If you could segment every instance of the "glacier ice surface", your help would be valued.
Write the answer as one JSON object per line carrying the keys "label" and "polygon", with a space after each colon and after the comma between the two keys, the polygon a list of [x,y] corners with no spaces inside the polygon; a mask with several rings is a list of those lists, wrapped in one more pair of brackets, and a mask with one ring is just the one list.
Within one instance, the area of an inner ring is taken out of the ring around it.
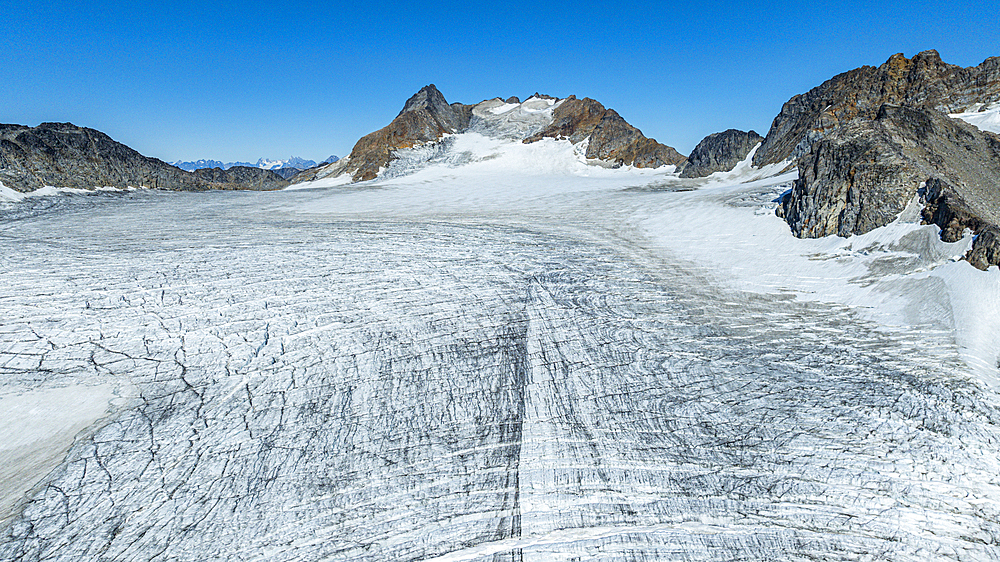
{"label": "glacier ice surface", "polygon": [[[988,560],[1000,560],[1000,408],[988,371],[969,361],[996,346],[964,347],[959,320],[972,318],[949,292],[967,273],[940,273],[964,265],[994,300],[997,275],[951,261],[962,248],[941,245],[916,224],[895,224],[866,239],[798,241],[770,211],[788,176],[722,186],[679,180],[661,170],[607,170],[585,165],[556,140],[516,147],[481,139],[450,140],[472,155],[461,170],[441,165],[376,183],[276,193],[109,193],[32,198],[0,207],[0,407],[0,459],[46,456],[51,464],[24,462],[18,472],[28,483],[6,480],[1,560]],[[509,163],[546,149],[560,155],[524,174]]]}

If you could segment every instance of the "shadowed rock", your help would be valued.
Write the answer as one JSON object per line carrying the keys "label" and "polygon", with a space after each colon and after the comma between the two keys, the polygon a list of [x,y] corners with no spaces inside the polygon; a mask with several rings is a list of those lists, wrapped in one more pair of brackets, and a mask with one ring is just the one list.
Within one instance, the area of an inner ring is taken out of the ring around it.
{"label": "shadowed rock", "polygon": [[[279,189],[289,184],[284,176],[274,171],[254,167],[240,166],[234,166],[226,170],[215,168],[196,170],[193,174],[199,179],[204,181],[211,186],[210,189],[237,189],[268,190]],[[299,171],[294,168],[279,169],[296,173]]]}
{"label": "shadowed rock", "polygon": [[836,234],[842,236],[865,233],[892,222],[919,192],[925,205],[923,220],[941,226],[941,238],[949,243],[959,240],[967,228],[980,235],[969,261],[978,267],[998,263],[997,228],[1000,219],[1000,137],[930,109],[884,105],[873,120],[858,119],[812,144],[808,152],[798,159],[799,178],[781,203],[778,213],[788,222],[796,236],[811,238]]}
{"label": "shadowed rock", "polygon": [[47,186],[92,189],[99,187],[113,187],[117,188],[140,187],[177,190],[240,189],[270,190],[283,188],[288,185],[287,181],[267,170],[248,168],[236,171],[205,169],[193,173],[182,170],[157,159],[144,156],[129,147],[115,141],[102,132],[68,123],[44,123],[36,127],[17,125],[0,125],[0,179],[7,187],[20,192],[29,192]]}
{"label": "shadowed rock", "polygon": [[930,50],[919,53],[910,60],[901,54],[894,55],[878,68],[866,66],[838,75],[806,93],[794,97],[785,103],[772,125],[762,146],[755,155],[753,163],[758,166],[780,162],[803,155],[815,141],[859,118],[873,119],[883,104],[930,108],[949,113],[962,111],[977,103],[988,103],[1000,100],[1000,57],[989,58],[977,67],[964,68],[944,63],[936,51]]}
{"label": "shadowed rock", "polygon": [[402,110],[389,125],[362,138],[357,142],[342,170],[351,174],[355,181],[363,181],[372,179],[395,158],[393,153],[397,150],[436,140],[445,134],[459,132],[468,126],[471,110],[462,104],[449,104],[435,86],[431,84],[423,88],[406,102]]}
{"label": "shadowed rock", "polygon": [[709,135],[698,144],[689,156],[679,177],[689,178],[705,177],[720,171],[730,171],[745,158],[754,147],[764,139],[753,130],[746,132],[732,129],[726,131]]}
{"label": "shadowed rock", "polygon": [[277,168],[272,171],[276,174],[287,180],[289,180],[300,173],[305,170],[300,168],[290,167],[286,167],[282,168]]}

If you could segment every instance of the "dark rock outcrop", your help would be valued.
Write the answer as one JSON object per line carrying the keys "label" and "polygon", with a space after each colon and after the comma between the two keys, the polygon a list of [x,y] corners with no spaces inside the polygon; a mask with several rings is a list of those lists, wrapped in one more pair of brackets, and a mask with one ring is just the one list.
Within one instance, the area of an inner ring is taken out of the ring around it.
{"label": "dark rock outcrop", "polygon": [[705,177],[720,171],[730,171],[740,162],[745,159],[754,146],[761,142],[763,138],[753,130],[746,132],[732,129],[723,132],[711,134],[704,138],[695,148],[690,155],[680,174],[681,178],[690,178]]}
{"label": "dark rock outcrop", "polygon": [[816,141],[797,161],[800,176],[789,193],[784,197],[778,210],[798,237],[861,234],[892,222],[919,192],[924,203],[923,219],[942,228],[941,239],[950,242],[960,239],[966,227],[979,235],[967,259],[978,267],[997,262],[1000,251],[996,229],[1000,220],[1000,138],[932,109],[886,105],[880,108],[874,119],[857,119]]}
{"label": "dark rock outcrop", "polygon": [[554,110],[552,125],[524,140],[526,144],[546,138],[567,139],[574,143],[590,138],[585,157],[602,159],[620,165],[633,165],[637,167],[657,167],[665,165],[679,165],[686,161],[685,157],[672,148],[645,137],[640,130],[629,124],[616,112],[589,98],[579,99],[571,95]]}
{"label": "dark rock outcrop", "polygon": [[977,67],[964,68],[944,63],[936,51],[930,50],[919,53],[909,60],[902,54],[894,55],[878,68],[866,66],[843,73],[804,94],[795,96],[785,103],[772,125],[763,144],[754,157],[754,165],[760,166],[784,161],[804,154],[815,141],[859,118],[873,119],[883,104],[930,108],[949,113],[962,111],[976,103],[988,103],[1000,100],[1000,57],[989,58]]}
{"label": "dark rock outcrop", "polygon": [[36,127],[17,125],[0,125],[0,180],[9,188],[22,192],[29,192],[47,186],[93,189],[99,187],[142,187],[175,190],[242,189],[270,190],[283,188],[288,185],[287,181],[269,171],[250,168],[235,172],[213,169],[199,170],[193,173],[182,170],[157,159],[147,157],[94,129],[79,127],[69,123],[44,123]]}
{"label": "dark rock outcrop", "polygon": [[1000,227],[994,226],[988,226],[981,230],[976,236],[971,249],[965,257],[970,264],[982,270],[986,270],[990,265],[1000,265]]}

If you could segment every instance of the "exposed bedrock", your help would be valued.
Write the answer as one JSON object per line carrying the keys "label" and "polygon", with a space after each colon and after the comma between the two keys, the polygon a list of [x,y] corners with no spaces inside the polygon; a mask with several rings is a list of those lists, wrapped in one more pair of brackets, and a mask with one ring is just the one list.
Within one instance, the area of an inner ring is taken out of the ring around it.
{"label": "exposed bedrock", "polygon": [[[590,98],[578,99],[574,96],[562,99],[536,93],[522,103],[516,96],[490,99],[474,105],[448,102],[434,85],[427,85],[408,100],[399,115],[387,126],[360,139],[347,159],[300,174],[293,180],[297,183],[350,173],[353,181],[364,181],[376,178],[398,158],[397,151],[436,141],[451,133],[474,132],[531,143],[546,138],[567,139],[574,143],[588,141],[585,157],[603,160],[617,166],[626,165],[647,168],[683,164],[687,159],[674,149],[644,136],[641,131],[627,122],[615,111]],[[519,110],[504,109],[503,104],[520,104]]]}
{"label": "exposed bedrock", "polygon": [[30,192],[46,186],[92,189],[99,187],[143,187],[176,190],[237,189],[271,190],[286,187],[289,183],[271,171],[253,168],[223,170],[200,170],[195,173],[187,172],[157,159],[145,156],[99,131],[66,123],[44,123],[36,127],[17,125],[0,125],[0,180],[7,187],[20,192]]}
{"label": "exposed bedrock", "polygon": [[441,92],[431,83],[423,88],[409,99],[395,119],[387,126],[363,137],[356,143],[349,157],[331,166],[342,166],[338,173],[350,173],[355,181],[373,180],[382,168],[395,158],[393,153],[397,150],[436,140],[445,134],[457,132],[468,126],[472,108],[458,104],[448,104]]}
{"label": "exposed bedrock", "polygon": [[524,140],[527,144],[547,137],[565,139],[575,143],[590,139],[585,156],[608,161],[618,165],[631,165],[642,168],[653,168],[668,165],[682,165],[686,159],[674,149],[644,136],[641,131],[628,123],[614,109],[606,109],[601,103],[589,98],[578,99],[573,95],[561,102],[554,111],[551,126]]}
{"label": "exposed bedrock", "polygon": [[1000,100],[1000,57],[992,57],[975,67],[964,68],[944,63],[936,51],[928,50],[909,58],[897,53],[879,67],[864,66],[838,75],[806,93],[792,97],[776,116],[764,142],[754,157],[754,165],[760,166],[796,158],[808,151],[811,144],[858,118],[874,119],[883,104],[929,108],[948,113],[963,111],[978,103],[989,103]]}
{"label": "exposed bedrock", "polygon": [[725,131],[708,135],[697,145],[690,155],[679,176],[689,178],[705,177],[720,171],[730,171],[750,153],[754,147],[764,139],[753,130],[746,132],[735,129],[730,129]]}
{"label": "exposed bedrock", "polygon": [[999,262],[996,228],[1000,220],[1000,137],[953,119],[935,110],[883,105],[874,119],[858,119],[811,145],[808,152],[798,159],[799,178],[782,200],[777,213],[788,222],[795,236],[813,238],[835,234],[842,236],[865,233],[894,221],[912,199],[919,194],[924,205],[923,219],[940,226],[942,239],[951,242],[960,239],[967,228],[979,235],[968,259],[980,269]]}

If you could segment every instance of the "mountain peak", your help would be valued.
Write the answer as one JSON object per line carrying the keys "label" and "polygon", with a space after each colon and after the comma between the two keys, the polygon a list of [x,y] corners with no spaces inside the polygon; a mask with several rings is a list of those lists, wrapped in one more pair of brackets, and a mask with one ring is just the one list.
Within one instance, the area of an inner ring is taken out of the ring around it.
{"label": "mountain peak", "polygon": [[914,56],[914,61],[919,60],[930,62],[937,63],[939,64],[943,62],[938,51],[933,49],[929,49],[921,52]]}
{"label": "mountain peak", "polygon": [[445,108],[450,108],[450,106],[444,97],[434,84],[430,84],[420,89],[417,93],[410,97],[407,101],[397,117],[405,113],[422,109],[426,109],[432,112],[446,110]]}

